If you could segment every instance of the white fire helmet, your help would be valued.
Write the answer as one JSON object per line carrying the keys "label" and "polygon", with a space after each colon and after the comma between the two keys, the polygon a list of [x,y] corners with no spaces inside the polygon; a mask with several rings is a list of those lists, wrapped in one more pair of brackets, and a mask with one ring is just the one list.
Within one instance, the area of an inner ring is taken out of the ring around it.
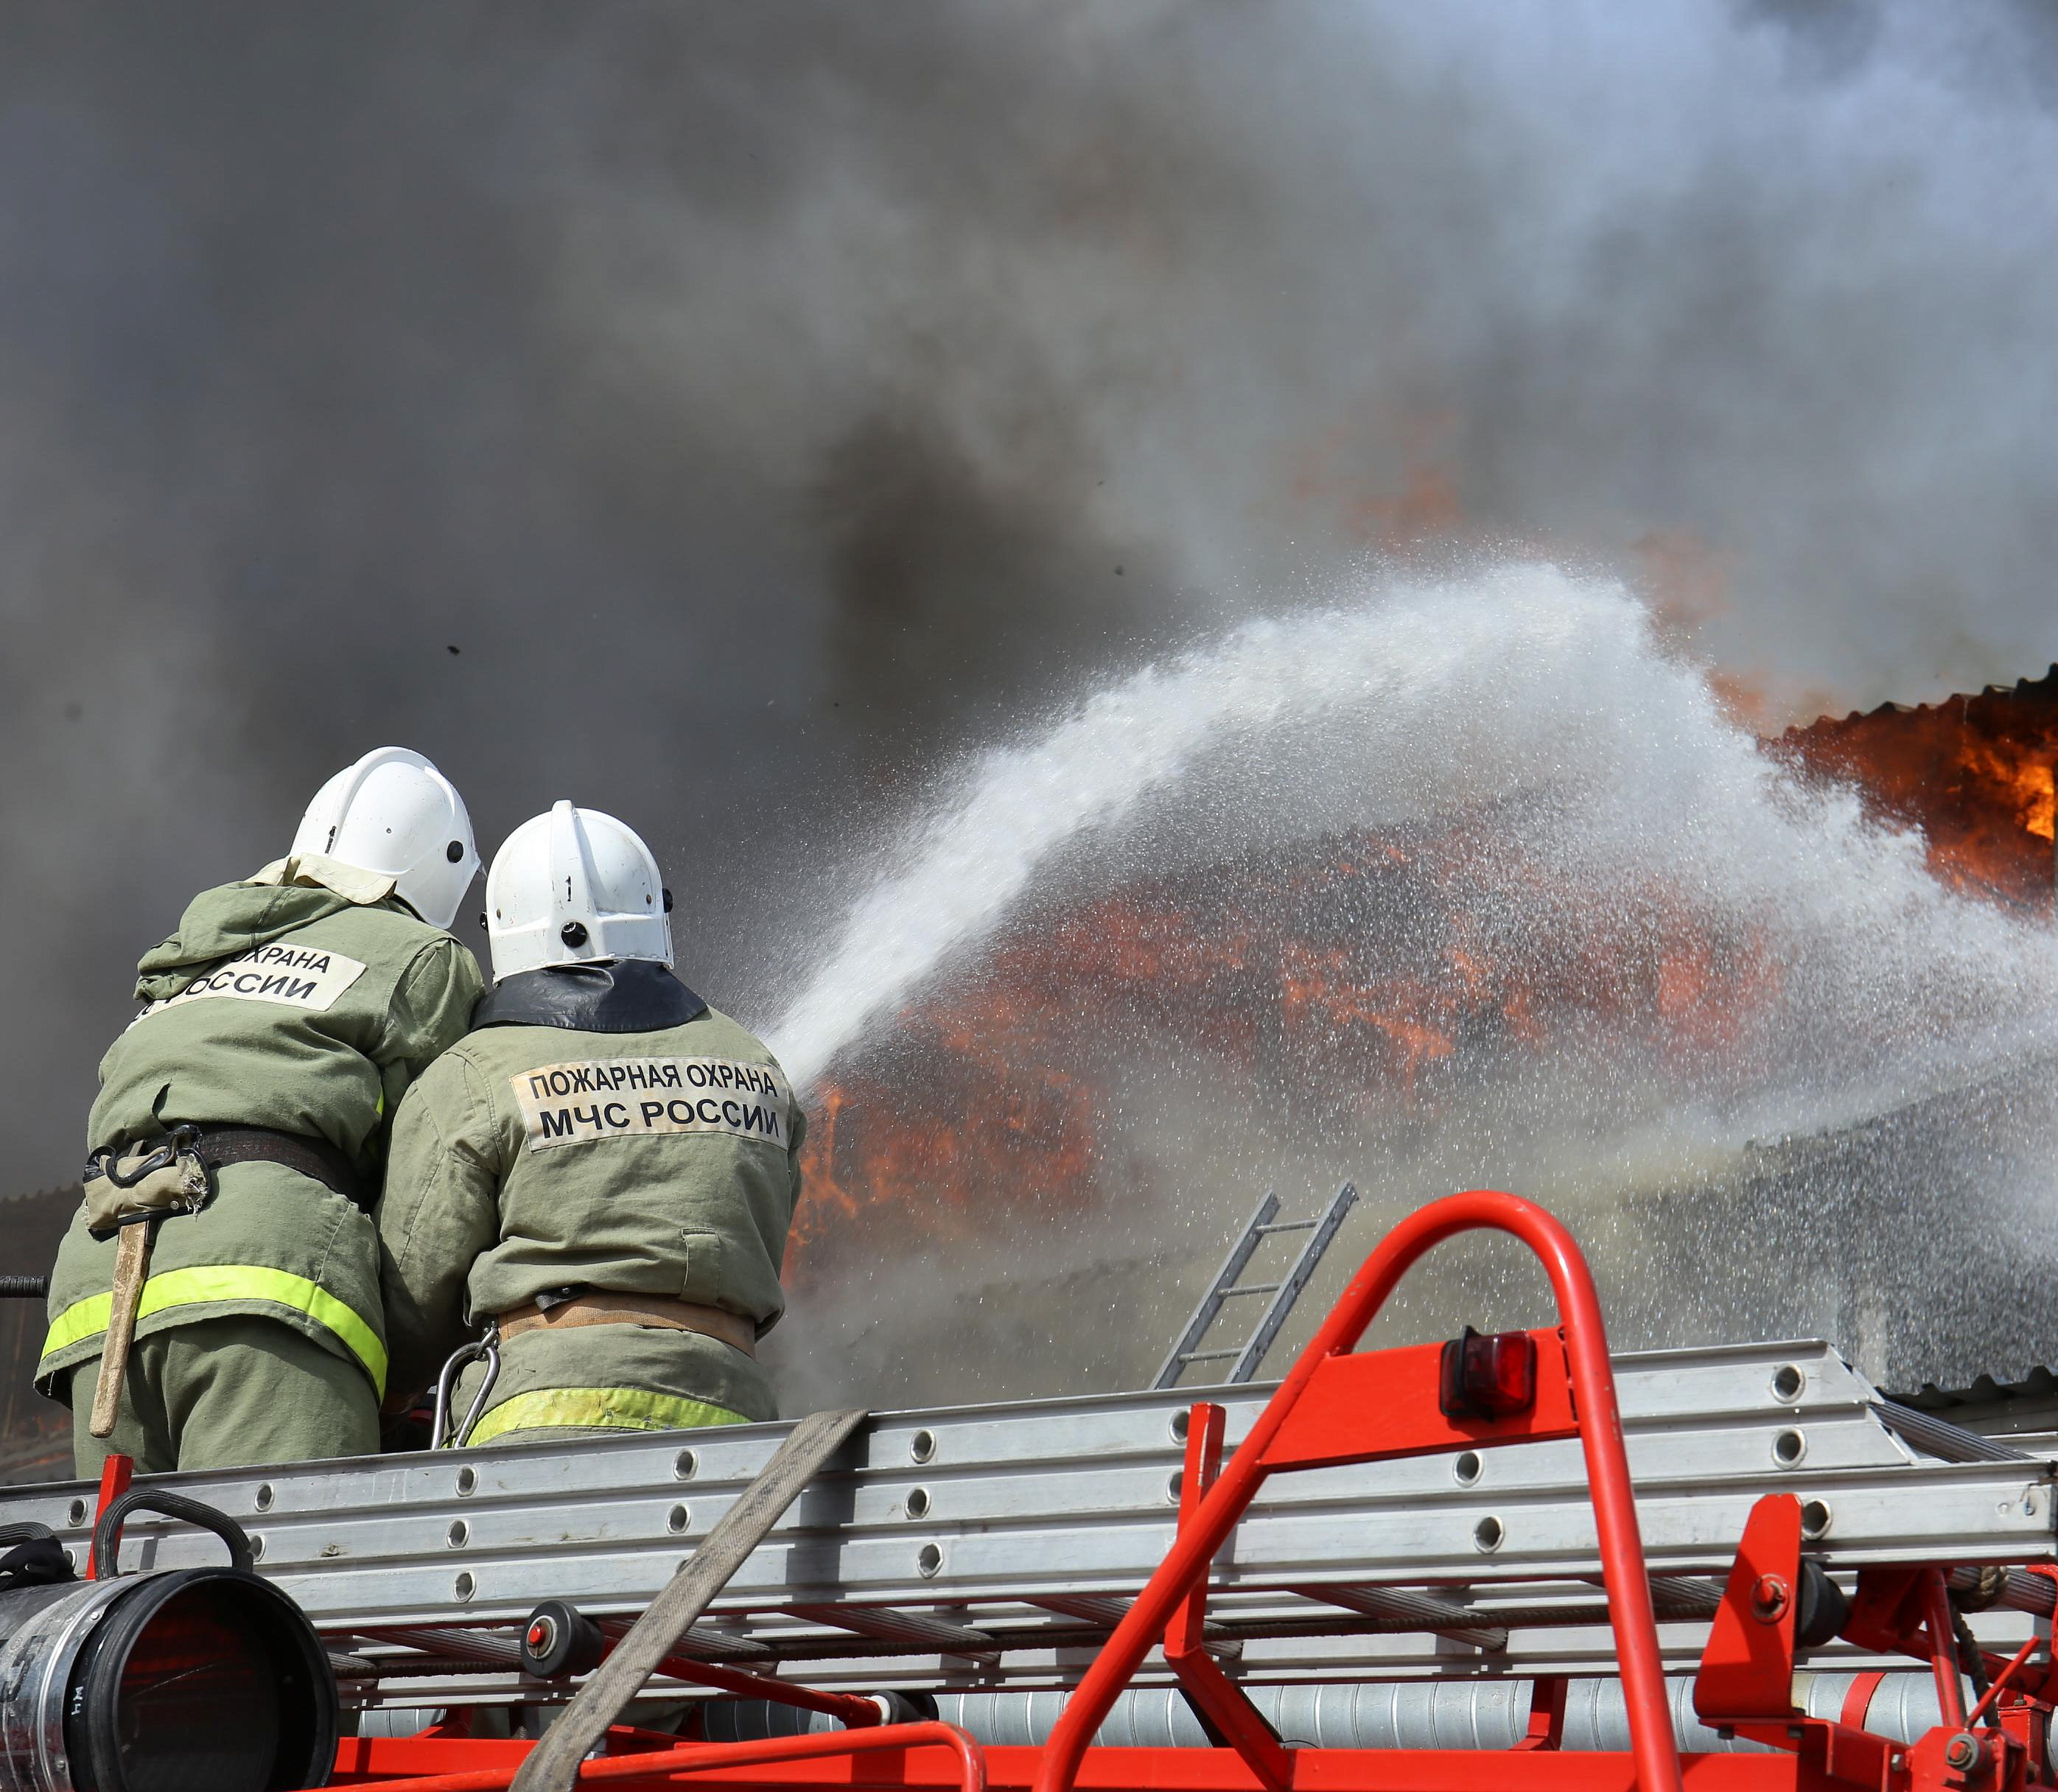
{"label": "white fire helmet", "polygon": [[447,930],[480,864],[468,811],[454,786],[422,754],[399,747],[384,747],[373,750],[324,784],[305,813],[290,850],[294,856],[314,852],[393,880],[395,892],[424,921]]}
{"label": "white fire helmet", "polygon": [[630,960],[654,961],[669,968],[673,960],[668,905],[656,860],[641,838],[622,822],[603,813],[562,801],[514,829],[497,852],[487,879],[487,923],[495,980],[547,967]]}

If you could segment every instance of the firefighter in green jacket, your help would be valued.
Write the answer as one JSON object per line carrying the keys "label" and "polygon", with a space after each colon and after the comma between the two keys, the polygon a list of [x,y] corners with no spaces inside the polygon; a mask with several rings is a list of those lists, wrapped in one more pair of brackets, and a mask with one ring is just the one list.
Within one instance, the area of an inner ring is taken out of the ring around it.
{"label": "firefighter in green jacket", "polygon": [[471,1327],[484,1328],[495,1348],[464,1370],[448,1403],[455,1440],[479,1444],[741,1422],[777,1417],[776,1400],[754,1350],[785,1307],[778,1272],[798,1193],[804,1119],[778,1063],[763,1044],[674,978],[667,896],[649,849],[612,817],[562,802],[511,835],[488,873],[488,925],[496,982],[467,1039],[429,1069],[400,1107],[379,1219],[394,1392],[407,1397],[427,1386]]}
{"label": "firefighter in green jacket", "polygon": [[[39,1389],[73,1405],[77,1472],[93,1474],[110,1450],[129,1454],[144,1472],[361,1454],[377,1450],[379,1401],[388,1375],[372,1218],[387,1122],[413,1080],[463,1033],[484,985],[474,958],[447,931],[479,862],[465,805],[422,755],[391,747],[370,753],[322,787],[285,857],[244,881],[204,892],[189,907],[176,933],[141,960],[135,993],[146,1005],[104,1056],[89,1124],[85,1203],[61,1246],[50,1282],[49,1331],[36,1378]],[[152,1246],[113,1431],[103,1442],[87,1428],[110,1315],[117,1242],[107,1215],[154,1166],[156,1178],[187,1177],[192,1195],[150,1222]]]}

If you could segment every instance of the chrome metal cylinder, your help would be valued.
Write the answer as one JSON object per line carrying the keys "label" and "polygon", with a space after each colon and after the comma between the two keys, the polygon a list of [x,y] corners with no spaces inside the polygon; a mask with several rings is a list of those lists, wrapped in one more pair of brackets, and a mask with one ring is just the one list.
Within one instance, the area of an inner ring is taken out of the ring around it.
{"label": "chrome metal cylinder", "polygon": [[0,1786],[6,1792],[68,1792],[74,1785],[63,1722],[65,1701],[80,1652],[111,1604],[145,1583],[133,1578],[26,1587],[0,1595]]}
{"label": "chrome metal cylinder", "polygon": [[256,1792],[323,1785],[334,1766],[338,1701],[326,1654],[305,1617],[282,1591],[246,1570],[215,1567],[0,1591],[0,1792]]}
{"label": "chrome metal cylinder", "polygon": [[[1345,1750],[1395,1749],[1506,1750],[1521,1739],[1528,1727],[1535,1687],[1530,1680],[1497,1679],[1312,1684],[1247,1688],[1253,1705],[1289,1745]],[[939,1694],[937,1715],[987,1746],[1041,1746],[1049,1738],[1067,1695],[1053,1691]],[[1179,1690],[1162,1687],[1129,1690],[1120,1695],[1095,1738],[1095,1746],[1207,1747],[1208,1736]],[[1626,1751],[1629,1746],[1627,1713],[1619,1680],[1584,1678],[1568,1683],[1562,1746],[1567,1751]],[[1910,1742],[1941,1721],[1933,1675],[1917,1671],[1887,1674],[1871,1696],[1862,1726],[1895,1742]],[[832,1718],[757,1700],[717,1700],[705,1707],[705,1734],[713,1741],[827,1731],[840,1726]],[[1766,1746],[1722,1734],[1701,1723],[1692,1709],[1692,1678],[1673,1675],[1666,1685],[1679,1748],[1696,1754],[1772,1752]],[[1838,1719],[1857,1675],[1803,1673],[1795,1675],[1794,1699],[1810,1717]]]}

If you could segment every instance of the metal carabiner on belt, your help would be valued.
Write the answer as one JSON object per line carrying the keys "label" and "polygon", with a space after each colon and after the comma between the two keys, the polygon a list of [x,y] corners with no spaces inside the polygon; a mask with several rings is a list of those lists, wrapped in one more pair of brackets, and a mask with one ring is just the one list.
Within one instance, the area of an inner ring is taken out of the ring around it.
{"label": "metal carabiner on belt", "polygon": [[125,1175],[116,1167],[121,1154],[121,1147],[105,1147],[89,1155],[87,1170],[89,1178],[96,1173],[106,1178],[114,1187],[125,1190],[134,1187],[149,1176],[173,1166],[181,1154],[194,1151],[202,1134],[199,1126],[184,1122],[173,1127],[158,1148],[143,1159],[131,1172]]}
{"label": "metal carabiner on belt", "polygon": [[[432,1413],[430,1448],[435,1449],[462,1447],[482,1415],[499,1373],[501,1364],[498,1322],[490,1325],[482,1337],[461,1345],[447,1361],[438,1378]],[[481,1385],[458,1430],[447,1436],[455,1379],[464,1366],[475,1361],[485,1364]]]}

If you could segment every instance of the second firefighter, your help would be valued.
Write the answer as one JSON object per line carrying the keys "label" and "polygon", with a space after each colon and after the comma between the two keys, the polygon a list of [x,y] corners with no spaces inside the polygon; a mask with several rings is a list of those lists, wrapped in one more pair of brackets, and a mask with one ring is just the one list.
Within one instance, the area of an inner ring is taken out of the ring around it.
{"label": "second firefighter", "polygon": [[393,1389],[418,1394],[471,1329],[497,1329],[498,1372],[475,1362],[457,1385],[451,1412],[472,1445],[765,1420],[777,1417],[775,1397],[755,1348],[785,1309],[778,1271],[798,1194],[804,1119],[782,1071],[765,1046],[673,977],[668,896],[649,848],[614,817],[562,801],[510,836],[488,873],[487,919],[496,984],[475,1014],[473,1033],[431,1067],[399,1108],[379,1224]]}

